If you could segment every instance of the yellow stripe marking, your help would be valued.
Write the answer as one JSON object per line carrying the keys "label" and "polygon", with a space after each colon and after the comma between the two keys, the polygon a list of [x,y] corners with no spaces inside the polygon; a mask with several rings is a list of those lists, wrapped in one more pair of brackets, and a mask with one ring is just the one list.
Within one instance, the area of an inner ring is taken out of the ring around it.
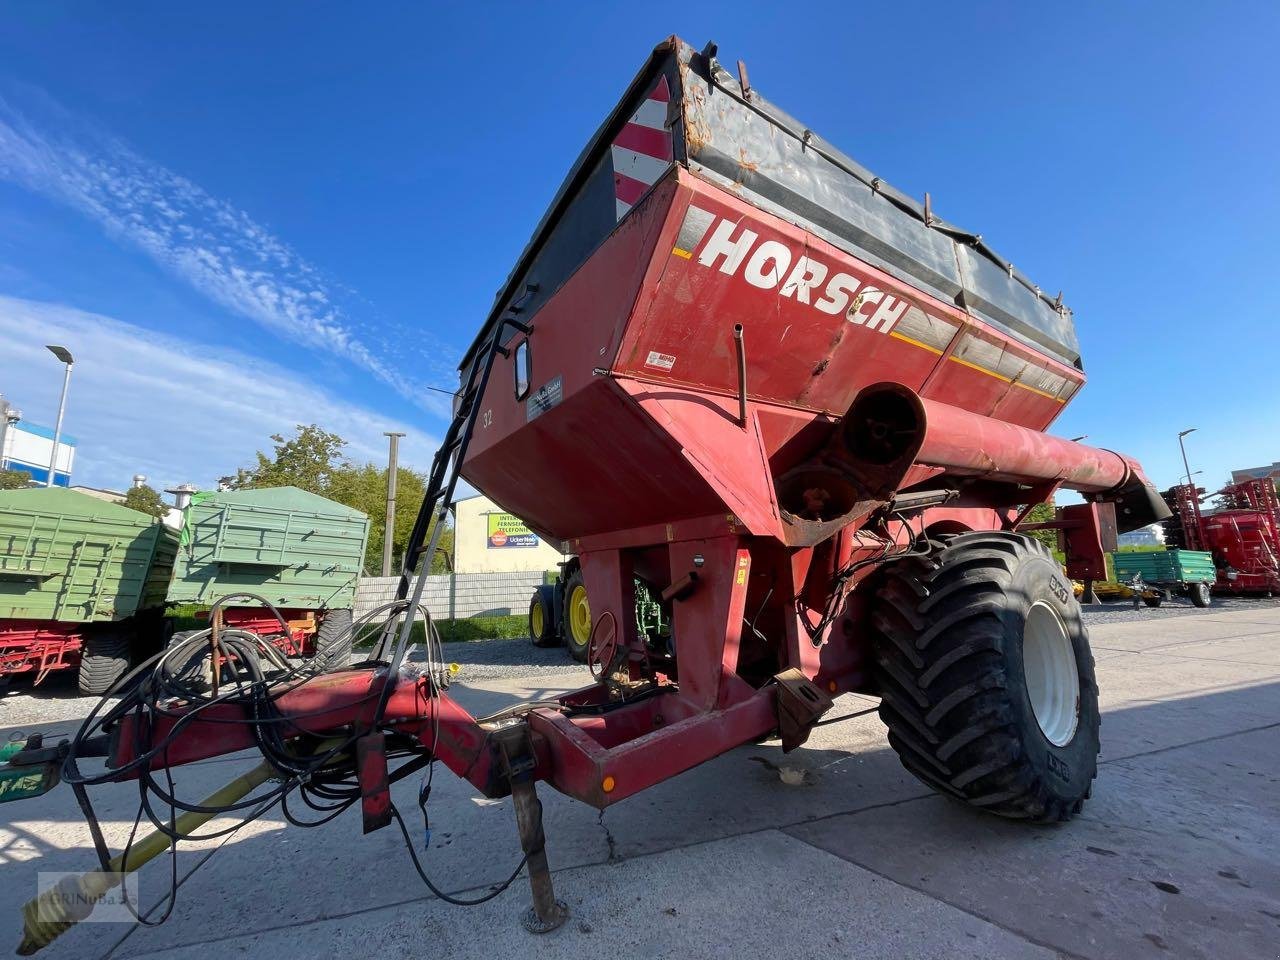
{"label": "yellow stripe marking", "polygon": [[690,259],[692,255],[691,252],[678,247],[674,247],[672,253],[685,259]]}
{"label": "yellow stripe marking", "polygon": [[1013,380],[989,369],[952,355],[949,359],[962,365],[986,374],[1008,383],[1013,383]]}
{"label": "yellow stripe marking", "polygon": [[926,350],[940,356],[943,351],[893,330],[889,335],[892,337]]}
{"label": "yellow stripe marking", "polygon": [[1004,376],[996,372],[960,358],[953,355],[949,359],[969,368],[976,370],[1000,380],[1060,403],[1065,403],[1066,401],[1042,390]]}

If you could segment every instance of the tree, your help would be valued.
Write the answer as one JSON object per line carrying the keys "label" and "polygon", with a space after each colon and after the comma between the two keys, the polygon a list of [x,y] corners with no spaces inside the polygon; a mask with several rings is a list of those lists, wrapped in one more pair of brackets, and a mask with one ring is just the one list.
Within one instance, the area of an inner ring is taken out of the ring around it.
{"label": "tree", "polygon": [[[1025,523],[1038,523],[1051,521],[1055,519],[1055,505],[1051,502],[1034,505],[1026,516]],[[1056,529],[1027,531],[1028,535],[1038,539],[1055,552],[1058,548],[1058,534]]]}
{"label": "tree", "polygon": [[[273,455],[258,451],[254,467],[239,469],[235,477],[225,477],[222,482],[231,489],[254,489],[284,486],[294,486],[361,511],[370,518],[370,531],[365,561],[365,573],[380,573],[385,524],[387,469],[371,463],[353,464],[341,454],[347,443],[338,435],[313,424],[309,426],[297,425],[296,435],[288,439],[278,434],[271,437],[275,445]],[[397,473],[397,504],[395,528],[392,534],[393,569],[399,570],[425,491],[425,476],[407,467],[399,467]],[[446,572],[453,545],[453,529],[442,530],[439,548],[429,567],[431,573]]]}
{"label": "tree", "polygon": [[[328,495],[331,499],[364,512],[370,519],[370,532],[365,564],[366,573],[380,573],[384,538],[387,483],[387,469],[367,463],[361,466],[349,465],[334,472]],[[392,570],[399,569],[424,496],[426,479],[423,474],[405,467],[398,467],[395,528],[392,534]],[[453,529],[449,527],[442,531],[437,553],[430,566],[430,573],[445,573],[449,567],[446,555],[452,555]]]}
{"label": "tree", "polygon": [[163,500],[159,492],[148,485],[133,486],[126,492],[123,505],[139,512],[161,519],[167,515],[169,507]]}
{"label": "tree", "polygon": [[30,472],[14,469],[0,470],[0,490],[21,489],[29,486],[34,481]]}
{"label": "tree", "polygon": [[286,486],[293,486],[321,496],[328,496],[335,473],[351,465],[341,454],[346,442],[339,435],[331,433],[314,424],[307,426],[298,424],[296,435],[288,440],[281,434],[272,435],[270,439],[275,442],[274,457],[258,450],[256,466],[239,469],[235,477],[223,478],[223,483],[232,489],[255,489]]}

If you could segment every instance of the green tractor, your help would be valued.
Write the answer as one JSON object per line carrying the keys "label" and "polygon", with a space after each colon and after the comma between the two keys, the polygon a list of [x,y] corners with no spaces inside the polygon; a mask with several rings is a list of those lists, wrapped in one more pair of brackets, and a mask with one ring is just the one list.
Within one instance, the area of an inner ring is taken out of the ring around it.
{"label": "green tractor", "polygon": [[[585,582],[579,561],[574,557],[560,565],[560,570],[552,582],[538,586],[531,598],[528,621],[529,636],[533,645],[538,647],[565,646],[573,659],[583,663],[597,658],[589,657],[593,624]],[[674,662],[674,639],[671,632],[670,598],[665,600],[655,593],[643,579],[636,577],[633,582],[635,593],[635,616],[637,635],[644,638],[646,651],[653,657]]]}

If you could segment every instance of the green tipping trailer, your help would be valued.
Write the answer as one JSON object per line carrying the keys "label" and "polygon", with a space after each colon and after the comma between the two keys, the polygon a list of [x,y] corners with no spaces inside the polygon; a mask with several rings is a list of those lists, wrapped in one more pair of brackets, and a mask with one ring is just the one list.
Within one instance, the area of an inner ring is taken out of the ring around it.
{"label": "green tipping trailer", "polygon": [[[323,653],[336,665],[350,650],[326,651],[330,639],[350,641],[348,628],[368,538],[369,518],[359,511],[294,487],[195,493],[184,513],[180,547],[168,591],[168,602],[208,605],[228,600],[223,610],[223,623],[277,638],[286,654]],[[290,624],[290,632],[284,635],[275,617],[250,601],[235,602],[239,594],[253,594],[274,605]]]}
{"label": "green tipping trailer", "polygon": [[1161,551],[1117,552],[1112,556],[1116,580],[1133,584],[1136,597],[1140,596],[1148,606],[1156,607],[1175,591],[1188,594],[1197,607],[1208,607],[1210,600],[1210,590],[1218,575],[1210,552],[1171,549]]}
{"label": "green tipping trailer", "polygon": [[0,677],[33,672],[38,684],[50,671],[79,666],[79,686],[83,693],[102,694],[127,668],[132,655],[162,643],[165,594],[177,550],[177,533],[152,516],[95,497],[55,487],[0,491]]}

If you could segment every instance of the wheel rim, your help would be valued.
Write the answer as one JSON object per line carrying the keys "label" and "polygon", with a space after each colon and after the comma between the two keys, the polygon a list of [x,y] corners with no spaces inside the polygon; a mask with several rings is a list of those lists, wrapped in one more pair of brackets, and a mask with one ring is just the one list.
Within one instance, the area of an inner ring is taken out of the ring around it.
{"label": "wheel rim", "polygon": [[544,615],[541,601],[535,598],[530,615],[530,626],[534,639],[542,637],[544,630]]}
{"label": "wheel rim", "polygon": [[1023,648],[1025,681],[1028,697],[1036,720],[1045,738],[1056,746],[1064,746],[1073,739],[1079,720],[1079,677],[1073,645],[1060,615],[1046,601],[1038,601],[1032,605],[1026,620]]}
{"label": "wheel rim", "polygon": [[570,630],[573,641],[578,647],[583,647],[590,641],[591,621],[591,615],[585,585],[577,584],[570,593],[569,610]]}

